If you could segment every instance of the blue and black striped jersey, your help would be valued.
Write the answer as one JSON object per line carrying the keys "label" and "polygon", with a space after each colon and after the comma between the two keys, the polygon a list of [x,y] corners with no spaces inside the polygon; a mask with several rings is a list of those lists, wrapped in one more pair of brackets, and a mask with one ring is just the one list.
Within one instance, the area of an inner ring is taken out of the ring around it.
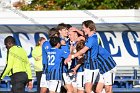
{"label": "blue and black striped jersey", "polygon": [[62,62],[62,58],[67,58],[69,54],[70,53],[63,49],[53,48],[48,49],[50,50],[46,50],[47,56],[47,60],[48,58],[47,62],[48,66],[47,65],[47,70],[46,77],[47,75],[46,79],[49,80],[62,80],[62,64],[61,66]]}

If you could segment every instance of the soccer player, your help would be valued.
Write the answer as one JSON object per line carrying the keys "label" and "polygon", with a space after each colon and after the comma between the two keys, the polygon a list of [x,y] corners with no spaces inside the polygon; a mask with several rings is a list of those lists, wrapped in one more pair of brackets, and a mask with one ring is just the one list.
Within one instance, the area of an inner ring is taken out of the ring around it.
{"label": "soccer player", "polygon": [[116,71],[116,63],[113,59],[111,55],[106,49],[101,47],[100,45],[98,48],[99,53],[98,54],[98,58],[97,58],[99,65],[98,64],[100,71],[100,77],[96,87],[96,93],[101,93],[104,87],[106,92],[107,93],[112,93],[112,86],[114,82]]}
{"label": "soccer player", "polygon": [[[47,90],[48,86],[48,81],[46,80],[45,67],[46,63],[47,65],[47,55],[45,51],[48,49],[49,49],[53,46],[51,46],[49,41],[51,41],[49,39],[45,41],[42,46],[42,60],[43,68],[43,72],[40,83],[41,91],[41,93],[45,93],[49,90]],[[59,37],[59,33],[57,29],[55,28],[51,28],[49,31],[49,35],[48,33],[49,37],[49,38],[57,36],[58,37]]]}
{"label": "soccer player", "polygon": [[[50,39],[50,43],[52,47],[52,48],[46,50],[47,56],[48,61],[47,59],[47,65],[46,69],[47,69],[46,75],[46,79],[49,80],[49,89],[50,93],[60,93],[61,86],[62,82],[62,61],[63,63],[62,58],[67,58],[69,54],[67,51],[68,50],[60,49],[59,49],[61,45],[60,41],[62,40],[58,37],[53,37],[51,38]],[[67,93],[69,93],[68,91]]]}
{"label": "soccer player", "polygon": [[58,24],[57,29],[59,32],[61,40],[61,45],[69,45],[68,31],[67,25],[63,23],[59,23],[61,24]]}
{"label": "soccer player", "polygon": [[11,79],[12,89],[10,90],[14,93],[25,93],[25,86],[27,85],[29,89],[32,89],[33,86],[32,81],[32,75],[31,70],[30,63],[27,56],[26,51],[21,47],[16,45],[15,39],[11,36],[9,36],[5,38],[4,42],[6,46],[7,50],[7,63],[5,68],[3,72],[0,77],[0,79],[2,79],[7,75],[9,75]]}
{"label": "soccer player", "polygon": [[32,56],[34,59],[34,65],[37,79],[37,93],[40,93],[40,82],[42,74],[43,67],[42,62],[42,45],[45,41],[46,39],[44,37],[40,37],[35,47],[32,52]]}
{"label": "soccer player", "polygon": [[[70,41],[69,43],[68,32],[68,27],[69,29],[68,25],[64,24],[65,23],[62,23],[58,24],[57,28],[60,34],[61,42],[61,48],[67,50],[64,48],[68,47],[68,50],[67,51],[71,50],[70,49],[69,45]],[[73,93],[72,79],[69,77],[68,70],[68,66],[64,64],[64,59],[61,61],[63,61],[62,64],[63,68],[62,66],[63,78],[64,86],[68,93]]]}
{"label": "soccer player", "polygon": [[86,35],[88,35],[88,37],[85,44],[84,48],[83,48],[75,54],[71,55],[69,55],[69,56],[65,61],[66,65],[71,59],[74,59],[76,57],[81,56],[79,55],[85,54],[85,58],[84,65],[85,69],[84,71],[84,75],[85,89],[86,93],[93,93],[92,88],[93,85],[99,72],[98,64],[95,60],[97,56],[98,50],[97,51],[98,47],[98,42],[96,32],[96,28],[94,22],[91,20],[86,20],[88,21],[84,21],[82,24],[83,30]]}
{"label": "soccer player", "polygon": [[[73,64],[72,63],[73,67],[72,65],[71,70],[75,71],[72,73],[75,74],[76,77],[75,82],[76,86],[72,86],[75,88],[73,89],[78,91],[75,93],[84,93],[84,83],[83,78],[84,72],[83,74],[84,69],[83,62],[85,60],[81,60],[84,58],[81,58],[82,56],[79,57],[72,60]],[[77,31],[73,31],[72,29],[70,30],[69,31],[70,44],[70,48],[71,54],[74,54],[78,51],[80,51],[78,50],[83,48],[80,48],[80,42],[84,41],[83,40],[79,40],[82,38],[80,36],[78,36],[78,35]],[[80,39],[77,39],[79,38],[80,37]],[[83,45],[84,47],[84,42]]]}

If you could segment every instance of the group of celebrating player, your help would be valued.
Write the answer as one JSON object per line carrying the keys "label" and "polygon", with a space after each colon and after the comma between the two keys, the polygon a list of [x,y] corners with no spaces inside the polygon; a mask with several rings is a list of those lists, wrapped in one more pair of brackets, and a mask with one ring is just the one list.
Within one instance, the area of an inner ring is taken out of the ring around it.
{"label": "group of celebrating player", "polygon": [[100,43],[101,43],[100,39],[97,35],[96,32],[96,28],[94,22],[91,20],[87,20],[82,23],[82,31],[70,25],[62,23],[60,24],[55,28],[50,29],[49,34],[49,39],[43,42],[42,49],[43,74],[42,75],[40,83],[41,91],[41,93],[46,93],[46,91],[49,91],[49,93],[64,93],[64,90],[62,89],[62,85],[64,89],[65,88],[67,93],[102,93],[103,88],[105,88],[105,92],[108,93],[112,93],[112,85],[114,81],[115,77],[116,69],[116,64],[111,55],[106,49],[102,47]]}

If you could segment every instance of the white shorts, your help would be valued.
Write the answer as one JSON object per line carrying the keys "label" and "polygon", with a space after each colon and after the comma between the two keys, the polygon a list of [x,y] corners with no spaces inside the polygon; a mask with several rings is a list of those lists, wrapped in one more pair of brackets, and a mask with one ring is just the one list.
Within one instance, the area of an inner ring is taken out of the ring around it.
{"label": "white shorts", "polygon": [[84,69],[84,84],[87,83],[91,82],[92,83],[94,84],[99,72],[99,69],[93,70],[88,69]]}
{"label": "white shorts", "polygon": [[60,93],[62,83],[61,80],[49,80],[49,90],[55,92]]}
{"label": "white shorts", "polygon": [[42,74],[40,83],[40,87],[44,87],[48,88],[49,86],[49,81],[46,80],[46,74]]}
{"label": "white shorts", "polygon": [[63,81],[64,85],[67,84],[72,84],[72,81],[74,80],[74,76],[73,78],[70,78],[69,74],[68,76],[67,73],[63,73]]}
{"label": "white shorts", "polygon": [[77,72],[77,79],[76,77],[77,89],[80,90],[84,90],[84,72]]}
{"label": "white shorts", "polygon": [[100,77],[98,82],[103,83],[105,84],[103,85],[113,85],[115,79],[116,71],[117,71],[116,68],[116,67],[111,70],[103,74],[100,74]]}

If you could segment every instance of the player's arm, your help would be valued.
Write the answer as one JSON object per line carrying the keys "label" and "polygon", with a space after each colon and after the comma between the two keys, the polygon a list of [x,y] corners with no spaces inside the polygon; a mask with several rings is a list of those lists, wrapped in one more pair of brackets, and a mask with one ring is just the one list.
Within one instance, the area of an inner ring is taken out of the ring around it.
{"label": "player's arm", "polygon": [[66,64],[72,60],[70,59],[73,59],[85,53],[86,53],[86,52],[89,48],[87,46],[83,46],[85,47],[83,48],[79,51],[76,53],[72,55],[70,54],[67,59],[65,59],[64,63]]}
{"label": "player's arm", "polygon": [[77,71],[79,67],[83,64],[84,58],[83,56],[78,56],[77,63],[77,65],[71,70],[75,70],[75,73]]}
{"label": "player's arm", "polygon": [[68,30],[73,31],[75,31],[79,34],[83,36],[84,35],[83,31],[81,31],[78,29],[74,27],[72,27]]}
{"label": "player's arm", "polygon": [[83,48],[79,51],[76,53],[72,55],[70,55],[70,58],[73,59],[77,57],[82,55],[82,54],[86,53],[86,51],[90,48],[86,46],[83,47],[85,48]]}
{"label": "player's arm", "polygon": [[81,56],[81,55],[86,53],[88,50],[89,49],[95,45],[96,45],[96,39],[92,38],[89,38],[86,43],[84,47],[76,53],[72,55],[68,55],[70,56],[65,60],[65,64],[67,64],[70,60],[75,58],[76,57]]}
{"label": "player's arm", "polygon": [[47,57],[47,56],[45,47],[48,45],[44,44],[48,42],[44,42],[42,46],[42,58],[43,70],[46,63]]}
{"label": "player's arm", "polygon": [[95,45],[98,45],[96,43],[96,39],[92,38],[89,38],[86,43],[84,47],[85,48],[83,48],[76,53],[77,54],[71,55],[70,56],[72,59],[76,57],[81,56],[81,55],[87,53],[85,52],[89,50],[87,49],[89,49]]}

